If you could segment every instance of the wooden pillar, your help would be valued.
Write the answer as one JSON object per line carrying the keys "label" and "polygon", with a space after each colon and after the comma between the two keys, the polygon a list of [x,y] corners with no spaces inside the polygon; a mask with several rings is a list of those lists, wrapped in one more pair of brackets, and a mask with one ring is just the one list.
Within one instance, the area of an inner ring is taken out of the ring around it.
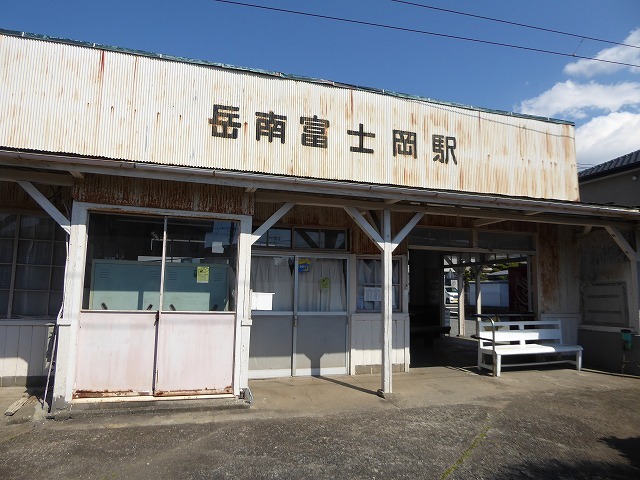
{"label": "wooden pillar", "polygon": [[464,275],[466,268],[462,267],[463,268],[457,268],[456,272],[458,280],[458,330],[457,335],[462,336],[464,335],[465,315],[465,282]]}
{"label": "wooden pillar", "polygon": [[392,298],[393,294],[392,283],[392,253],[394,248],[392,244],[391,229],[391,214],[389,210],[383,210],[383,224],[382,233],[383,239],[382,262],[383,284],[382,307],[382,381],[381,389],[383,394],[388,393],[392,393],[392,332],[393,328],[392,313]]}
{"label": "wooden pillar", "polygon": [[476,300],[476,314],[482,314],[482,300],[481,283],[482,265],[478,265],[476,268],[476,275],[475,282],[476,290],[475,294]]}
{"label": "wooden pillar", "polygon": [[261,237],[252,236],[252,216],[243,216],[241,219],[238,246],[238,261],[236,311],[236,341],[235,345],[236,357],[234,364],[234,395],[239,396],[248,386],[249,354],[250,337],[252,328],[251,307],[251,298],[250,281],[252,256],[252,244]]}
{"label": "wooden pillar", "polygon": [[376,245],[381,251],[381,260],[383,271],[382,303],[381,320],[382,327],[381,331],[382,349],[382,385],[378,393],[382,396],[392,393],[392,359],[393,301],[392,268],[392,254],[394,250],[420,220],[424,216],[423,212],[416,213],[408,223],[393,238],[391,228],[391,210],[383,210],[382,229],[381,233],[368,222],[355,207],[344,207],[345,210],[364,232]]}

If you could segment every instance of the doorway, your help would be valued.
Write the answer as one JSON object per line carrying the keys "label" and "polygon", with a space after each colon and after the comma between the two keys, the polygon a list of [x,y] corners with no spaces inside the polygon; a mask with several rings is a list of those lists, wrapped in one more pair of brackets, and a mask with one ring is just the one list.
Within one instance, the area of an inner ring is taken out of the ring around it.
{"label": "doorway", "polygon": [[[533,251],[523,252],[510,251],[497,252],[470,251],[462,253],[450,253],[441,249],[410,248],[409,259],[411,338],[410,346],[412,367],[443,365],[455,358],[456,362],[464,357],[468,363],[470,345],[475,352],[475,342],[477,313],[531,317],[532,303],[531,272],[530,268]],[[443,345],[447,345],[447,353],[443,354]]]}
{"label": "doorway", "polygon": [[347,287],[348,258],[344,256],[293,255],[257,255],[252,258],[251,277],[252,303],[252,328],[249,357],[249,378],[257,378],[342,374],[347,374],[348,344],[348,318]]}

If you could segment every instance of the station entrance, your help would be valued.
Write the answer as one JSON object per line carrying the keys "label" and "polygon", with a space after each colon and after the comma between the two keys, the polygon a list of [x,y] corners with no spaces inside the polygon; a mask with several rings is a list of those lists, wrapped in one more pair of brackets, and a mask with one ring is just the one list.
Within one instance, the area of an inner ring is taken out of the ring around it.
{"label": "station entrance", "polygon": [[[486,232],[458,229],[416,228],[409,237],[408,269],[409,283],[410,347],[411,367],[446,365],[452,362],[458,364],[461,359],[456,357],[455,350],[462,352],[471,348],[475,351],[476,322],[479,315],[507,314],[528,317],[533,315],[535,289],[534,285],[535,245],[534,233]],[[442,352],[443,338],[461,340],[457,342],[445,342],[454,351]]]}

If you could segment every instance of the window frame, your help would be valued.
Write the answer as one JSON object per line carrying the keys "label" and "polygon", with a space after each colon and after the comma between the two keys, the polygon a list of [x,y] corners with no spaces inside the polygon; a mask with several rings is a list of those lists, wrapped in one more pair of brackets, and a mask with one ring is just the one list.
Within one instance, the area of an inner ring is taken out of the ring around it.
{"label": "window frame", "polygon": [[[267,230],[260,239],[256,240],[253,247],[255,249],[266,250],[271,249],[279,251],[283,250],[287,251],[304,252],[341,252],[346,253],[350,251],[351,231],[349,227],[323,227],[304,225],[282,225],[276,224]],[[322,233],[331,232],[339,232],[345,235],[344,248],[327,248],[325,247],[317,248],[301,246],[296,244],[296,232],[302,230],[314,230]],[[265,244],[261,244],[260,240],[268,236],[273,230],[289,231],[289,236],[290,244],[282,246]]]}
{"label": "window frame", "polygon": [[[363,309],[358,306],[358,292],[359,288],[362,284],[359,283],[359,274],[358,270],[359,260],[372,260],[382,262],[379,256],[363,255],[357,255],[355,259],[355,313],[359,314],[380,313],[383,309]],[[398,304],[392,308],[392,314],[403,313],[403,291],[402,287],[403,283],[403,264],[404,264],[402,255],[395,256],[392,256],[392,270],[394,263],[398,262],[398,283],[393,282],[393,276],[392,279],[392,289],[397,286],[398,290]],[[379,283],[381,289],[383,285]],[[370,284],[373,285],[379,285],[377,284]]]}
{"label": "window frame", "polygon": [[[136,216],[165,217],[172,219],[215,220],[237,222],[238,226],[238,253],[236,257],[236,277],[234,287],[239,295],[238,287],[241,268],[240,258],[246,248],[243,242],[247,242],[248,238],[243,238],[243,234],[250,233],[251,216],[243,214],[229,214],[212,212],[192,211],[144,207],[127,205],[113,205],[84,202],[74,202],[74,208],[72,216],[72,230],[71,241],[85,243],[80,250],[76,248],[73,254],[75,263],[81,265],[77,273],[81,275],[80,285],[84,284],[87,262],[87,245],[89,217],[92,213]],[[236,298],[236,305],[234,310],[211,312],[169,312],[163,309],[162,313],[212,313],[237,315],[242,309]],[[85,295],[81,293],[79,301],[78,311],[83,313],[100,314],[103,310],[88,309],[81,307]],[[80,229],[76,235],[79,234],[81,238],[74,236],[74,225],[79,225]],[[125,312],[142,312],[137,310]],[[75,289],[81,288],[76,284]],[[115,311],[106,311],[112,313]]]}
{"label": "window frame", "polygon": [[[2,237],[3,240],[8,240],[12,242],[11,262],[2,262],[2,266],[11,266],[9,287],[0,289],[7,293],[7,301],[6,310],[0,311],[0,321],[32,319],[54,319],[58,317],[64,298],[64,282],[68,251],[68,238],[56,221],[45,213],[2,211],[1,215],[15,218],[15,229],[12,237]],[[33,315],[22,313],[16,313],[15,305],[16,293],[44,292],[46,296],[46,313]],[[19,261],[21,244],[28,241],[44,243],[50,246],[47,263],[24,263]],[[47,269],[47,288],[29,288],[29,283],[22,289],[17,285],[21,267],[26,269],[32,267]],[[24,236],[24,229],[23,222],[24,218],[41,219],[46,220],[52,228],[47,238],[29,237]],[[59,248],[64,252],[64,261],[59,264],[55,262]],[[59,305],[52,308],[53,295],[59,295]],[[54,273],[62,280],[59,285],[54,285]]]}
{"label": "window frame", "polygon": [[[415,247],[429,249],[444,249],[457,250],[473,248],[473,234],[472,229],[468,228],[434,226],[422,225],[417,225],[408,236],[407,240],[410,246]],[[448,236],[448,242],[438,242],[436,236],[428,234],[436,232]],[[454,244],[457,239],[453,237],[458,233],[461,237],[465,237],[466,246],[458,245]]]}

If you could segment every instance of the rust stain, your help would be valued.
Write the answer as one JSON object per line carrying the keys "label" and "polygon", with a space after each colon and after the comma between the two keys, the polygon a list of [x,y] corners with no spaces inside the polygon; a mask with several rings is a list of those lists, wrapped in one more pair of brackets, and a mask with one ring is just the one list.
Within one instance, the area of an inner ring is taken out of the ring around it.
{"label": "rust stain", "polygon": [[554,143],[550,135],[547,133],[545,136],[544,141],[546,149],[546,153],[549,159],[550,158],[554,158]]}
{"label": "rust stain", "polygon": [[184,390],[162,391],[156,390],[153,395],[159,397],[178,396],[208,395],[224,394],[228,394],[233,393],[233,386],[227,386],[223,388],[209,388],[193,390]]}
{"label": "rust stain", "polygon": [[105,60],[105,51],[101,51],[100,54],[100,62],[98,76],[99,81],[102,82],[103,78],[104,78]]}
{"label": "rust stain", "polygon": [[146,396],[150,395],[150,392],[141,392],[130,390],[115,391],[105,390],[76,390],[72,396],[74,399],[87,398],[104,398],[117,397],[140,396]]}

